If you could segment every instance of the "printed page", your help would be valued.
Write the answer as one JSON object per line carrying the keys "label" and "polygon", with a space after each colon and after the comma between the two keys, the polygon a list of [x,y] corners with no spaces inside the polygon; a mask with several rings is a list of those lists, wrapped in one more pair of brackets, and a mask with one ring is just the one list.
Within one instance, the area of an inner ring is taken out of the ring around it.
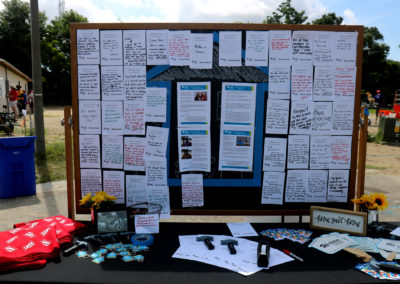
{"label": "printed page", "polygon": [[164,159],[166,156],[166,152],[168,141],[169,129],[161,127],[147,126],[147,130],[145,146],[145,153],[144,155],[145,159]]}
{"label": "printed page", "polygon": [[281,172],[285,171],[286,161],[286,154],[287,138],[281,138],[265,137],[264,148],[263,171],[279,171]]}
{"label": "printed page", "polygon": [[245,125],[254,126],[255,116],[256,94],[256,84],[242,83],[228,83],[222,82],[221,109],[221,125]]}
{"label": "printed page", "polygon": [[335,74],[335,95],[334,100],[337,101],[349,100],[354,101],[355,95],[356,73],[356,67],[336,67]]}
{"label": "printed page", "polygon": [[103,171],[103,181],[104,191],[110,195],[114,196],[118,199],[114,201],[117,204],[124,204],[125,202],[125,193],[124,172],[122,171]]}
{"label": "printed page", "polygon": [[309,162],[309,135],[289,135],[288,142],[287,166],[288,169],[307,169]]}
{"label": "printed page", "polygon": [[145,105],[144,97],[138,97],[137,99],[128,101],[124,101],[124,135],[145,135]]}
{"label": "printed page", "polygon": [[190,69],[212,69],[213,53],[213,33],[191,33],[190,52]]}
{"label": "printed page", "polygon": [[270,31],[269,54],[269,61],[271,65],[275,63],[278,64],[291,64],[292,60],[292,30],[272,30]]}
{"label": "printed page", "polygon": [[268,66],[268,60],[269,54],[268,56],[269,36],[269,31],[246,31],[246,49],[245,66]]}
{"label": "printed page", "polygon": [[328,171],[326,170],[309,170],[308,173],[308,185],[306,194],[307,202],[326,202],[327,200],[327,189],[328,175]]}
{"label": "printed page", "polygon": [[167,95],[167,88],[146,88],[145,107],[145,121],[150,122],[166,122]]}
{"label": "printed page", "polygon": [[311,125],[311,135],[329,135],[331,134],[332,126],[332,102],[314,102],[313,106],[314,108],[313,113],[313,117]]}
{"label": "printed page", "polygon": [[101,80],[102,96],[102,100],[124,100],[125,96],[124,95],[124,87],[123,70],[123,66],[101,66]]}
{"label": "printed page", "polygon": [[292,40],[292,59],[294,64],[299,63],[312,65],[313,57],[313,38],[314,32],[312,31],[293,31]]}
{"label": "printed page", "polygon": [[102,178],[101,169],[81,169],[80,174],[81,172],[81,195],[82,197],[88,194],[90,192],[92,196],[96,194],[96,192],[101,191],[103,187],[102,186]]}
{"label": "printed page", "polygon": [[285,201],[288,202],[308,202],[307,197],[308,175],[308,171],[306,170],[288,170],[287,173],[286,184],[285,197]]}
{"label": "printed page", "polygon": [[313,118],[313,101],[292,101],[291,111],[290,126],[290,134],[311,134],[311,126]]}
{"label": "printed page", "polygon": [[100,74],[98,65],[78,65],[78,96],[79,100],[90,99],[100,100]]}
{"label": "printed page", "polygon": [[78,64],[99,64],[100,60],[99,35],[99,29],[77,29],[77,58]]}
{"label": "printed page", "polygon": [[182,184],[182,208],[189,207],[200,207],[204,205],[203,188],[203,174],[181,174]]}
{"label": "printed page", "polygon": [[169,46],[170,66],[190,66],[190,42],[191,34],[190,30],[180,30],[178,31],[169,31]]}
{"label": "printed page", "polygon": [[102,135],[123,135],[123,127],[124,123],[123,110],[123,105],[122,101],[102,101]]}
{"label": "printed page", "polygon": [[144,153],[145,143],[145,137],[130,137],[124,136],[124,171],[145,171]]}
{"label": "printed page", "polygon": [[242,64],[241,54],[242,54],[242,31],[219,31],[219,66],[241,66]]}
{"label": "printed page", "polygon": [[315,66],[314,76],[313,93],[313,101],[334,101],[335,85],[335,66]]}
{"label": "printed page", "polygon": [[329,170],[328,190],[327,201],[330,202],[347,202],[348,195],[349,179],[349,171],[347,170]]}
{"label": "printed page", "polygon": [[177,82],[177,95],[178,123],[178,127],[190,127],[194,125],[204,125],[209,126],[211,118],[211,82],[195,82],[181,83]]}
{"label": "printed page", "polygon": [[336,49],[335,41],[336,37],[335,36],[336,32],[324,31],[315,31],[314,34],[313,57],[313,65],[333,65],[335,58],[335,47]]}
{"label": "printed page", "polygon": [[351,150],[352,136],[332,136],[331,154],[330,169],[350,169],[351,157]]}
{"label": "printed page", "polygon": [[146,66],[124,66],[124,99],[129,101],[144,97],[146,93]]}
{"label": "printed page", "polygon": [[332,135],[352,135],[353,131],[354,113],[354,101],[346,101],[340,102],[333,102],[332,129]]}
{"label": "printed page", "polygon": [[357,40],[358,36],[358,32],[336,32],[336,64],[343,66],[349,66],[351,67],[356,66]]}
{"label": "printed page", "polygon": [[100,30],[100,47],[101,61],[101,65],[123,65],[123,61],[122,34],[122,30]]}
{"label": "printed page", "polygon": [[288,134],[289,116],[289,106],[290,100],[276,100],[268,99],[267,102],[266,125],[265,134]]}
{"label": "printed page", "polygon": [[123,30],[123,37],[124,59],[124,65],[142,66],[146,66],[146,49],[145,30]]}
{"label": "printed page", "polygon": [[329,169],[331,156],[331,136],[311,136],[310,139],[310,169]]}
{"label": "printed page", "polygon": [[79,142],[80,164],[80,168],[100,168],[100,142],[99,135],[79,135]]}
{"label": "printed page", "polygon": [[313,66],[309,64],[304,65],[292,65],[291,82],[291,100],[312,100],[313,80]]}
{"label": "printed page", "polygon": [[281,65],[271,64],[269,67],[269,72],[268,99],[290,99],[290,87],[291,73],[291,69],[290,65]]}
{"label": "printed page", "polygon": [[79,100],[79,134],[101,134],[101,114],[100,101],[96,100]]}
{"label": "printed page", "polygon": [[170,62],[169,57],[169,47],[168,34],[168,30],[146,30],[147,56],[147,65],[169,65]]}
{"label": "printed page", "polygon": [[198,127],[196,128],[178,128],[178,140],[179,170],[180,172],[195,171],[199,171],[210,172],[211,168],[211,150],[210,127]]}
{"label": "printed page", "polygon": [[264,172],[262,191],[262,195],[261,204],[275,204],[282,205],[283,203],[284,187],[285,177],[285,173],[283,172]]}
{"label": "printed page", "polygon": [[102,135],[102,168],[123,169],[123,136],[112,136]]}
{"label": "printed page", "polygon": [[146,185],[147,181],[145,175],[128,175],[127,173],[126,178],[126,205],[127,207],[132,205],[137,204],[148,202],[148,194],[146,189]]}

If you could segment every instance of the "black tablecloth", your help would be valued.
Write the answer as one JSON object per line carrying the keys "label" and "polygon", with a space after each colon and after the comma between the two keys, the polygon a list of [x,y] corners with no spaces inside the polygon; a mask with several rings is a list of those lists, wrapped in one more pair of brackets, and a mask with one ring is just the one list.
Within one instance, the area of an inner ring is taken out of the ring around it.
{"label": "black tablecloth", "polygon": [[[0,274],[0,282],[37,283],[170,283],[288,283],[374,283],[386,281],[373,278],[353,268],[362,261],[344,250],[330,256],[313,248],[308,248],[309,243],[303,244],[296,243],[289,240],[276,241],[269,239],[272,247],[279,249],[286,249],[303,258],[305,262],[293,261],[261,271],[247,277],[225,269],[198,262],[180,259],[176,259],[171,257],[179,246],[178,235],[198,234],[231,235],[226,223],[160,223],[160,234],[154,235],[154,242],[149,251],[145,253],[145,261],[141,263],[136,262],[124,263],[120,260],[106,260],[100,264],[93,263],[90,258],[79,258],[74,255],[67,257],[61,255],[59,260],[51,261],[43,269],[12,272]],[[258,233],[266,229],[279,227],[309,229],[308,224],[270,224],[254,223],[253,226]],[[387,230],[379,233],[369,233],[373,237],[389,237]],[[313,238],[327,232],[313,230]],[[372,254],[379,260],[383,260],[380,255]],[[249,237],[248,239],[257,241],[259,237]]]}

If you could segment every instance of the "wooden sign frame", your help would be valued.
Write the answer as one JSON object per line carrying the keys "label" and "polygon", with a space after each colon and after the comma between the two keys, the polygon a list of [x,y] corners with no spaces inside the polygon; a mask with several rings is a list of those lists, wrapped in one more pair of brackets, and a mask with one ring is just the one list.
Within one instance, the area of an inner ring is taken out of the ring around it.
{"label": "wooden sign frame", "polygon": [[[330,25],[288,25],[280,24],[276,25],[264,24],[236,24],[196,23],[78,23],[71,23],[70,29],[71,39],[71,75],[73,130],[73,157],[75,206],[77,214],[88,214],[88,210],[79,206],[79,201],[82,197],[81,190],[80,158],[79,153],[79,121],[78,78],[77,45],[77,29],[117,30],[138,29],[148,30],[155,29],[184,30],[215,31],[229,30],[252,31],[282,30],[302,31],[324,31],[347,32],[358,32],[356,64],[357,69],[356,74],[353,126],[351,149],[351,160],[349,178],[348,198],[347,203],[323,203],[329,206],[336,206],[345,209],[352,209],[353,205],[350,200],[355,197],[355,189],[357,170],[358,136],[361,89],[361,81],[364,26]],[[182,215],[308,215],[310,203],[284,203],[284,205],[259,205],[261,198],[258,193],[249,188],[248,193],[249,203],[245,206],[241,206],[240,198],[230,206],[225,203],[231,199],[227,194],[229,189],[222,191],[205,190],[205,194],[211,194],[205,198],[205,206],[201,208],[183,208],[179,206],[179,188],[176,186],[170,189],[171,203],[171,214]],[[238,189],[232,188],[231,194],[244,195]],[[253,199],[255,207],[251,204]]]}
{"label": "wooden sign frame", "polygon": [[[334,208],[325,207],[317,206],[310,206],[310,227],[316,229],[332,231],[352,234],[356,235],[365,236],[367,232],[367,212],[359,212]],[[359,227],[359,229],[351,229],[352,225],[354,227]],[[357,226],[357,222],[360,222],[358,226]],[[326,226],[323,224],[326,223]],[[318,220],[316,221],[316,217]]]}

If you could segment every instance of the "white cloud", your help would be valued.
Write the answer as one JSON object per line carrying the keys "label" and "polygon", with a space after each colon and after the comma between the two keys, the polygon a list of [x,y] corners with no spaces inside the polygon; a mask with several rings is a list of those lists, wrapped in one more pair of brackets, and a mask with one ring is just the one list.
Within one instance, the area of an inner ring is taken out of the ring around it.
{"label": "white cloud", "polygon": [[346,25],[355,25],[359,23],[359,21],[356,17],[354,13],[354,12],[349,9],[346,9],[343,13],[343,19],[344,17],[343,23]]}

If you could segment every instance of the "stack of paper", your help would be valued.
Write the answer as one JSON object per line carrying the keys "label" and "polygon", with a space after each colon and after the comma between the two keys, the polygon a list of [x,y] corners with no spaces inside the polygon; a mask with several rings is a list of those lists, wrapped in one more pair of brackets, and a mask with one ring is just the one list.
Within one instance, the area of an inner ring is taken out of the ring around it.
{"label": "stack of paper", "polygon": [[[180,246],[172,257],[202,262],[224,268],[234,271],[246,276],[250,275],[263,269],[263,268],[257,266],[257,242],[252,241],[245,239],[236,238],[222,235],[212,235],[213,239],[214,250],[209,250],[202,240],[198,242],[196,238],[203,235],[186,235],[184,236],[179,236]],[[293,258],[274,248],[270,248],[269,267],[267,268],[293,260]],[[227,245],[222,245],[221,240],[236,240],[239,243],[235,247],[237,254],[230,254],[229,250]]]}
{"label": "stack of paper", "polygon": [[349,235],[345,234],[340,234],[336,232],[331,232],[333,233],[323,235],[313,240],[309,245],[309,247],[312,247],[317,249],[328,254],[333,254],[345,248],[356,244],[356,240],[355,242]]}

